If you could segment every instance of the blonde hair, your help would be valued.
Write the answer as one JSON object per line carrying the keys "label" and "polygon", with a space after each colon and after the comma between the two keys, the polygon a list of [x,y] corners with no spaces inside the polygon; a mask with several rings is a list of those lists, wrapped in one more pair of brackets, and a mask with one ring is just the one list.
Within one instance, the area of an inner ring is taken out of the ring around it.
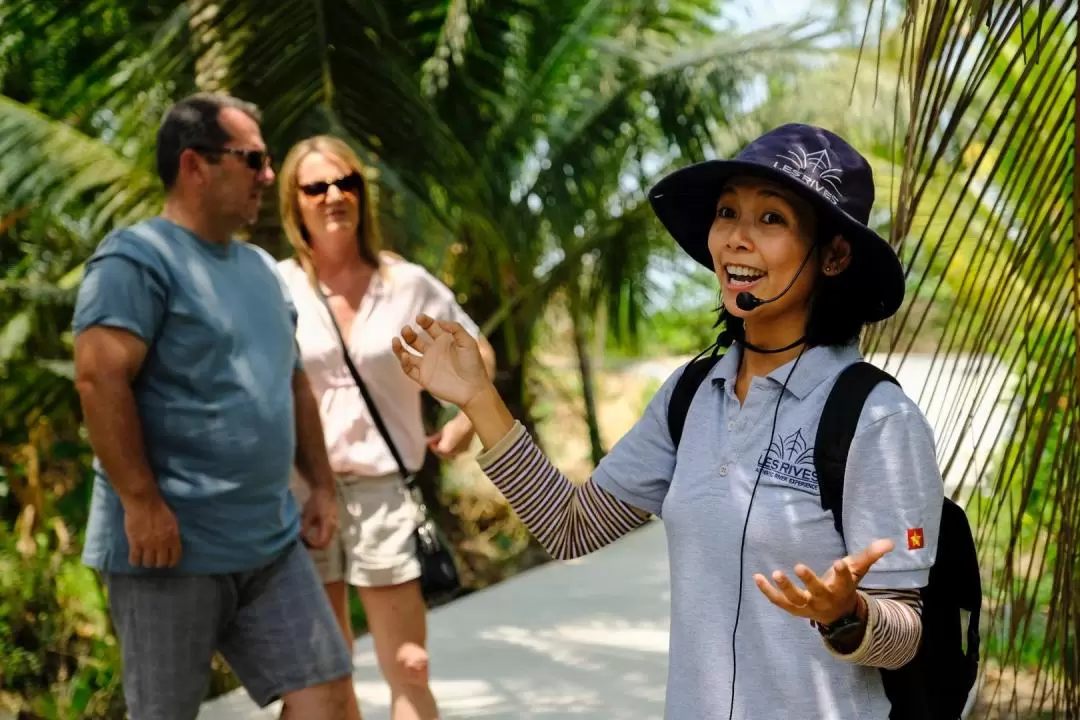
{"label": "blonde hair", "polygon": [[318,135],[300,141],[290,149],[282,164],[279,181],[279,204],[283,229],[299,263],[314,287],[317,282],[309,235],[303,224],[298,201],[298,168],[303,159],[313,153],[335,156],[363,178],[363,184],[359,191],[360,219],[357,235],[357,243],[360,256],[377,270],[381,269],[380,257],[382,238],[369,186],[373,176],[349,145],[339,138],[327,135]]}

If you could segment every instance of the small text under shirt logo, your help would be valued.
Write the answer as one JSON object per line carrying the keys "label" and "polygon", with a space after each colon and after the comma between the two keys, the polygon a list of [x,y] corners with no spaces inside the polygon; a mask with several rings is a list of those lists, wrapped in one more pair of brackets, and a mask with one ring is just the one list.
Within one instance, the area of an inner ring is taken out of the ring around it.
{"label": "small text under shirt logo", "polygon": [[814,459],[814,448],[807,445],[800,428],[790,435],[772,441],[767,454],[763,452],[757,463],[763,477],[767,477],[790,486],[798,490],[815,494],[819,492],[818,481]]}

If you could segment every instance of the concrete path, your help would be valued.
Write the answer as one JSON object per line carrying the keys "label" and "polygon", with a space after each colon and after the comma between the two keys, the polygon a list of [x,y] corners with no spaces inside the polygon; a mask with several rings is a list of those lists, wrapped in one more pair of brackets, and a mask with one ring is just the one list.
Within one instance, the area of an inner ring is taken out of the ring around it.
{"label": "concrete path", "polygon": [[[580,718],[584,720],[661,720],[667,669],[669,594],[666,542],[661,524],[656,521],[602,550],[578,561],[547,564],[433,611],[428,619],[433,685],[443,718],[483,718],[505,720],[528,718]],[[365,720],[389,720],[389,695],[380,678],[369,636],[356,641],[355,685]],[[260,711],[242,690],[205,704],[198,720],[248,720],[277,718],[278,706]]]}

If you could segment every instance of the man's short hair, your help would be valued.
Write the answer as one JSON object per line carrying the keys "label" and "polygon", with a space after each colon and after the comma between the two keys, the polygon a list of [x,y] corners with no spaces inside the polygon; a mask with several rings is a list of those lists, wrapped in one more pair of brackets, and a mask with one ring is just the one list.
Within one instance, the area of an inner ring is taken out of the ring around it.
{"label": "man's short hair", "polygon": [[257,122],[261,122],[261,114],[257,106],[252,103],[221,93],[199,93],[178,101],[167,110],[157,134],[156,153],[157,172],[167,190],[172,190],[179,173],[180,156],[185,149],[199,147],[220,148],[232,138],[222,127],[219,121],[220,112],[226,108],[234,108],[243,112]]}

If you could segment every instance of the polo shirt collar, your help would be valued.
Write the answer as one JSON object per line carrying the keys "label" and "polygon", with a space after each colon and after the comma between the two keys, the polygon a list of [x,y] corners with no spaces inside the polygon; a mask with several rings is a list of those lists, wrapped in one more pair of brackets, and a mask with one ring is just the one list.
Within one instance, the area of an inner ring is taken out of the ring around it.
{"label": "polo shirt collar", "polygon": [[[861,354],[856,343],[840,346],[815,346],[808,349],[798,358],[792,360],[777,368],[766,376],[769,381],[775,383],[777,387],[783,387],[786,380],[786,389],[800,400],[804,398],[823,382],[835,376],[849,365],[861,359]],[[737,340],[722,356],[710,374],[710,378],[715,385],[731,387],[733,391],[742,352],[742,345]],[[793,374],[788,378],[796,362],[799,362]]]}

